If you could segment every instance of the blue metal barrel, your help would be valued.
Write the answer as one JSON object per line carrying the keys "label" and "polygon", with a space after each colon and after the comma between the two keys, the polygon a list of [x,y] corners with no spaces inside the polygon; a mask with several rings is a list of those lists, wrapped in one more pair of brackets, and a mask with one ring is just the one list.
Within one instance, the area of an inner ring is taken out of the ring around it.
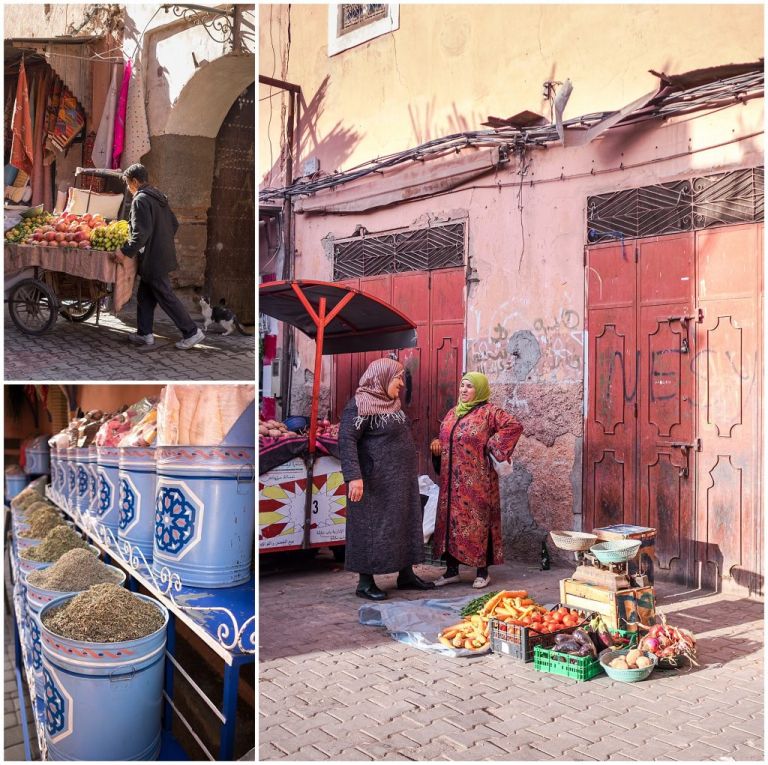
{"label": "blue metal barrel", "polygon": [[140,549],[147,562],[152,561],[155,524],[156,473],[155,455],[156,448],[132,447],[120,447],[119,452],[119,462],[118,539]]}
{"label": "blue metal barrel", "polygon": [[165,567],[179,576],[184,585],[200,587],[231,587],[249,580],[254,544],[255,514],[255,451],[253,447],[221,447],[176,446],[157,448],[157,489],[155,505],[155,528],[153,558],[153,571],[159,576]]}
{"label": "blue metal barrel", "polygon": [[66,494],[67,509],[70,514],[74,513],[77,494],[77,457],[78,447],[68,447],[66,450],[67,471]]}
{"label": "blue metal barrel", "polygon": [[163,626],[154,633],[141,639],[116,643],[89,643],[57,636],[42,624],[47,612],[66,603],[73,595],[65,595],[44,606],[40,612],[44,690],[46,739],[50,760],[155,760],[160,753],[164,659],[168,613],[163,605],[146,596],[136,596],[154,605],[164,616]]}
{"label": "blue metal barrel", "polygon": [[75,507],[79,513],[85,515],[88,513],[90,504],[90,456],[88,447],[80,447],[75,449],[76,483],[74,499]]}
{"label": "blue metal barrel", "polygon": [[109,528],[117,538],[118,533],[119,511],[119,449],[115,447],[98,447],[97,467],[98,477],[97,500],[94,504],[94,516],[99,524]]}
{"label": "blue metal barrel", "polygon": [[23,491],[26,486],[28,479],[25,474],[7,474],[6,472],[5,478],[6,492],[6,496],[9,501],[11,500],[22,491]]}
{"label": "blue metal barrel", "polygon": [[34,439],[27,447],[25,453],[25,465],[24,470],[29,475],[41,475],[50,473],[50,452],[46,437],[41,436]]}
{"label": "blue metal barrel", "polygon": [[[50,590],[34,586],[27,581],[26,585],[27,603],[27,621],[29,642],[28,646],[35,677],[35,687],[38,696],[43,697],[44,687],[42,668],[42,651],[40,638],[42,627],[39,621],[39,614],[43,607],[54,600],[66,596],[73,596],[80,593]],[[116,567],[108,566],[115,576],[115,584],[124,585],[126,578],[125,573]]]}

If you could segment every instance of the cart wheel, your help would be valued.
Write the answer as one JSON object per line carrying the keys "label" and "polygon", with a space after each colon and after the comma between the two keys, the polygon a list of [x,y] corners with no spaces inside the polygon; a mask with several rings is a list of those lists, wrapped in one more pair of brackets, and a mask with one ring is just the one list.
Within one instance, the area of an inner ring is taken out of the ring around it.
{"label": "cart wheel", "polygon": [[97,309],[98,304],[96,300],[63,300],[58,313],[65,319],[74,322],[82,322],[86,321],[93,316]]}
{"label": "cart wheel", "polygon": [[333,555],[334,560],[338,563],[343,563],[345,560],[345,545],[337,545],[330,548]]}
{"label": "cart wheel", "polygon": [[32,278],[20,280],[12,289],[8,301],[11,319],[18,329],[29,335],[41,335],[50,329],[56,321],[58,312],[58,302],[55,296],[48,286],[44,283]]}

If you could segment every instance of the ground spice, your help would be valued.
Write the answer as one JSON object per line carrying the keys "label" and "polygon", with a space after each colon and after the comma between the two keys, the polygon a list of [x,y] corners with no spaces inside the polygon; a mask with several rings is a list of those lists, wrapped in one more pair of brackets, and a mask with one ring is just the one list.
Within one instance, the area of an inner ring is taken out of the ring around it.
{"label": "ground spice", "polygon": [[101,562],[89,549],[75,548],[63,554],[56,563],[48,568],[30,573],[27,577],[27,583],[48,590],[66,592],[78,592],[86,590],[92,585],[104,583],[115,583],[121,576]]}
{"label": "ground spice", "polygon": [[21,557],[40,562],[55,562],[65,553],[72,549],[79,547],[88,549],[87,543],[74,531],[69,527],[65,525],[54,527],[46,536],[43,542],[38,545],[28,548],[20,552]]}
{"label": "ground spice", "polygon": [[31,489],[25,489],[13,499],[12,503],[15,509],[26,510],[31,505],[44,499],[44,498],[38,491]]}
{"label": "ground spice", "polygon": [[136,597],[127,590],[115,584],[98,584],[74,597],[64,605],[45,614],[43,618],[44,626],[57,635],[76,640],[109,643],[138,639],[151,634],[163,626],[164,619],[159,609],[153,605]]}
{"label": "ground spice", "polygon": [[36,539],[44,539],[51,530],[57,526],[66,525],[61,516],[53,509],[45,509],[41,508],[29,514],[24,521],[30,525],[30,529],[19,533],[20,537]]}
{"label": "ground spice", "polygon": [[55,506],[46,501],[42,499],[40,499],[31,503],[25,508],[23,512],[23,516],[25,520],[32,513],[38,510],[43,509],[55,509]]}

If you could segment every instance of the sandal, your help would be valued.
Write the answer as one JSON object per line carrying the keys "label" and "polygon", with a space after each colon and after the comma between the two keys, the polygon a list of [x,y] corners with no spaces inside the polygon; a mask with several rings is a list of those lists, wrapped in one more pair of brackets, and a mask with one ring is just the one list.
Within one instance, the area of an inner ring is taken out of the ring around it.
{"label": "sandal", "polygon": [[479,577],[481,576],[476,577],[472,585],[473,588],[477,589],[481,589],[487,586],[491,582],[489,575],[485,577]]}
{"label": "sandal", "polygon": [[445,575],[441,575],[434,583],[435,587],[439,587],[447,585],[456,583],[460,583],[460,577],[457,573],[456,575],[446,577]]}

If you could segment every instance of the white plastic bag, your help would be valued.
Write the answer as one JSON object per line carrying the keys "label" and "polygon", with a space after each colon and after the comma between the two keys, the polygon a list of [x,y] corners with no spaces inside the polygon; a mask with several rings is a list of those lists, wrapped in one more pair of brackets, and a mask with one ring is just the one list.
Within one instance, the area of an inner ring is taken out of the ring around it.
{"label": "white plastic bag", "polygon": [[434,483],[426,474],[419,477],[419,490],[422,495],[428,496],[423,515],[423,540],[426,545],[434,531],[436,520],[436,515],[439,497],[439,486]]}
{"label": "white plastic bag", "polygon": [[498,462],[493,455],[489,455],[493,466],[500,478],[504,478],[510,476],[513,472],[513,460]]}

